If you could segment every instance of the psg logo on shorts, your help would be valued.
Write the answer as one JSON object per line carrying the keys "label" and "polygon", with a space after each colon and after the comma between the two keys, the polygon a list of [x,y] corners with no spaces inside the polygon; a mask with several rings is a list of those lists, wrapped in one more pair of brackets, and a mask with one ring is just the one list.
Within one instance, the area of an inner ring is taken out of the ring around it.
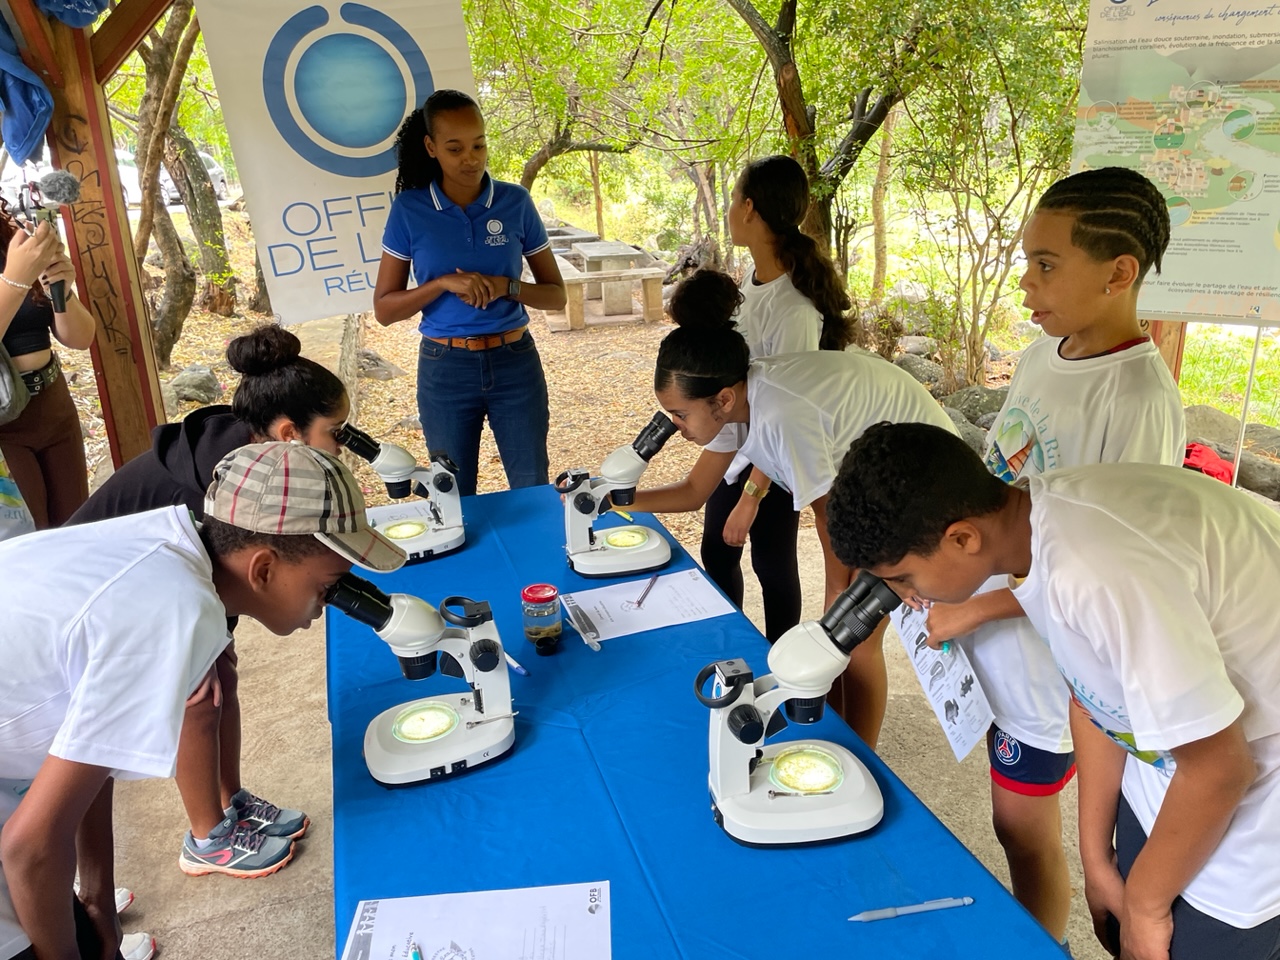
{"label": "psg logo on shorts", "polygon": [[1020,758],[1021,748],[1019,741],[1003,731],[997,731],[994,740],[994,752],[997,758],[1002,764],[1011,766],[1017,763]]}

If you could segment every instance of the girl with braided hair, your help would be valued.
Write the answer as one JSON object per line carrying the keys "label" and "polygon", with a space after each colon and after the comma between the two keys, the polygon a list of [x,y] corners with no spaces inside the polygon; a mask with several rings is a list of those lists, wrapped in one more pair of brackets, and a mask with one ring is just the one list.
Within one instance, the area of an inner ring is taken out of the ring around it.
{"label": "girl with braided hair", "polygon": [[[832,263],[799,228],[811,203],[809,185],[804,169],[790,156],[774,155],[748,162],[738,178],[727,214],[732,243],[749,248],[755,267],[740,286],[741,302],[733,319],[746,340],[751,359],[823,349],[842,350],[850,341],[850,299]],[[713,464],[725,475],[709,477],[715,487],[706,501],[701,556],[706,573],[740,607],[745,593],[741,562],[748,531],[752,540],[752,567],[761,586],[767,638],[775,640],[801,619],[801,592],[796,549],[799,517],[784,489],[767,500],[771,479],[737,455],[724,472],[724,455],[736,453],[746,439],[741,425],[729,425],[705,449],[698,473],[714,473]],[[682,303],[692,307],[686,290]]]}
{"label": "girl with braided hair", "polygon": [[[1119,461],[1180,465],[1184,454],[1184,419],[1178,387],[1137,317],[1137,290],[1152,266],[1157,273],[1171,233],[1166,203],[1157,186],[1136,171],[1115,167],[1083,171],[1052,184],[1024,228],[1023,246],[1028,265],[1020,284],[1033,321],[1047,334],[1026,348],[987,439],[986,466],[1008,484],[1060,468]],[[1058,940],[1064,938],[1071,894],[1061,835],[1060,792],[1075,773],[1075,748],[1083,758],[1113,755],[1112,745],[1071,701],[1045,642],[1033,628],[1003,576],[990,579],[976,596],[960,604],[933,603],[928,610],[929,643],[935,647],[955,638],[965,647],[996,717],[988,736],[994,828],[1008,858],[1014,895]],[[1080,847],[1086,875],[1086,898],[1098,928],[1109,910],[1118,916],[1123,890],[1112,847],[1123,762],[1109,766],[1114,777],[1080,781]]]}
{"label": "girl with braided hair", "polygon": [[[422,337],[419,356],[417,398],[420,420],[431,457],[447,454],[457,463],[460,493],[475,494],[481,430],[487,416],[494,434],[509,484],[514,488],[548,483],[547,437],[549,418],[547,386],[525,309],[562,310],[567,296],[545,229],[526,189],[493,179],[486,170],[487,146],[484,119],[474,99],[457,90],[438,90],[404,121],[398,135],[396,193],[387,221],[373,305],[376,319],[385,326],[415,317]],[[522,259],[527,259],[534,283],[521,283]]]}

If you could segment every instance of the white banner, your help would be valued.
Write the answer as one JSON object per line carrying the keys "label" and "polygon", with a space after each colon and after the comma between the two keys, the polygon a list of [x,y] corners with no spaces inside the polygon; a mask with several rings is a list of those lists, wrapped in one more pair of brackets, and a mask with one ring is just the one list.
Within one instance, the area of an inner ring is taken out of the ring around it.
{"label": "white banner", "polygon": [[200,9],[200,21],[274,310],[285,324],[370,309],[395,175],[394,137],[404,118],[436,89],[454,88],[475,94],[460,0],[374,0],[375,6],[335,0],[303,7],[297,0],[219,0]]}
{"label": "white banner", "polygon": [[1280,4],[1263,0],[1092,0],[1078,107],[1073,170],[1116,164],[1141,171],[1162,189],[1171,214],[1172,238],[1160,277],[1150,273],[1140,292],[1139,314],[1145,318],[1280,325]]}

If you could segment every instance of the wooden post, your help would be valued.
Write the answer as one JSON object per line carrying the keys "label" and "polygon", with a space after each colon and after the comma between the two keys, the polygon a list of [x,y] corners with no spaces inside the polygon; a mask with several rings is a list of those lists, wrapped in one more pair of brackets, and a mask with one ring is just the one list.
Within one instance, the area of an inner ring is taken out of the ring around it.
{"label": "wooden post", "polygon": [[118,466],[150,447],[150,430],[165,419],[152,344],[150,325],[133,248],[130,225],[119,181],[105,98],[96,76],[88,31],[45,19],[28,0],[14,0],[11,8],[35,61],[44,48],[52,54],[52,62],[32,64],[50,86],[55,106],[49,134],[55,166],[74,174],[81,182],[81,200],[63,211],[70,256],[76,267],[79,294],[97,321],[96,341],[91,352],[113,462]]}
{"label": "wooden post", "polygon": [[1157,347],[1176,381],[1180,380],[1181,369],[1186,333],[1186,323],[1173,321],[1149,321],[1151,339]]}
{"label": "wooden post", "polygon": [[643,316],[645,322],[661,322],[663,318],[662,277],[653,278],[643,278],[642,283]]}

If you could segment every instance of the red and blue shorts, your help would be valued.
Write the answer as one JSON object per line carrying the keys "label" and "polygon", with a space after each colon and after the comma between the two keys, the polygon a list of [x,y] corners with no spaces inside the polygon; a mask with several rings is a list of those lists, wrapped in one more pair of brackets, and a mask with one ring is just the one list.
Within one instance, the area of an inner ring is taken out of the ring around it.
{"label": "red and blue shorts", "polygon": [[992,781],[1000,787],[1023,796],[1050,796],[1059,793],[1073,777],[1076,771],[1074,752],[1057,753],[1036,748],[1021,742],[995,724],[988,729],[987,742]]}

